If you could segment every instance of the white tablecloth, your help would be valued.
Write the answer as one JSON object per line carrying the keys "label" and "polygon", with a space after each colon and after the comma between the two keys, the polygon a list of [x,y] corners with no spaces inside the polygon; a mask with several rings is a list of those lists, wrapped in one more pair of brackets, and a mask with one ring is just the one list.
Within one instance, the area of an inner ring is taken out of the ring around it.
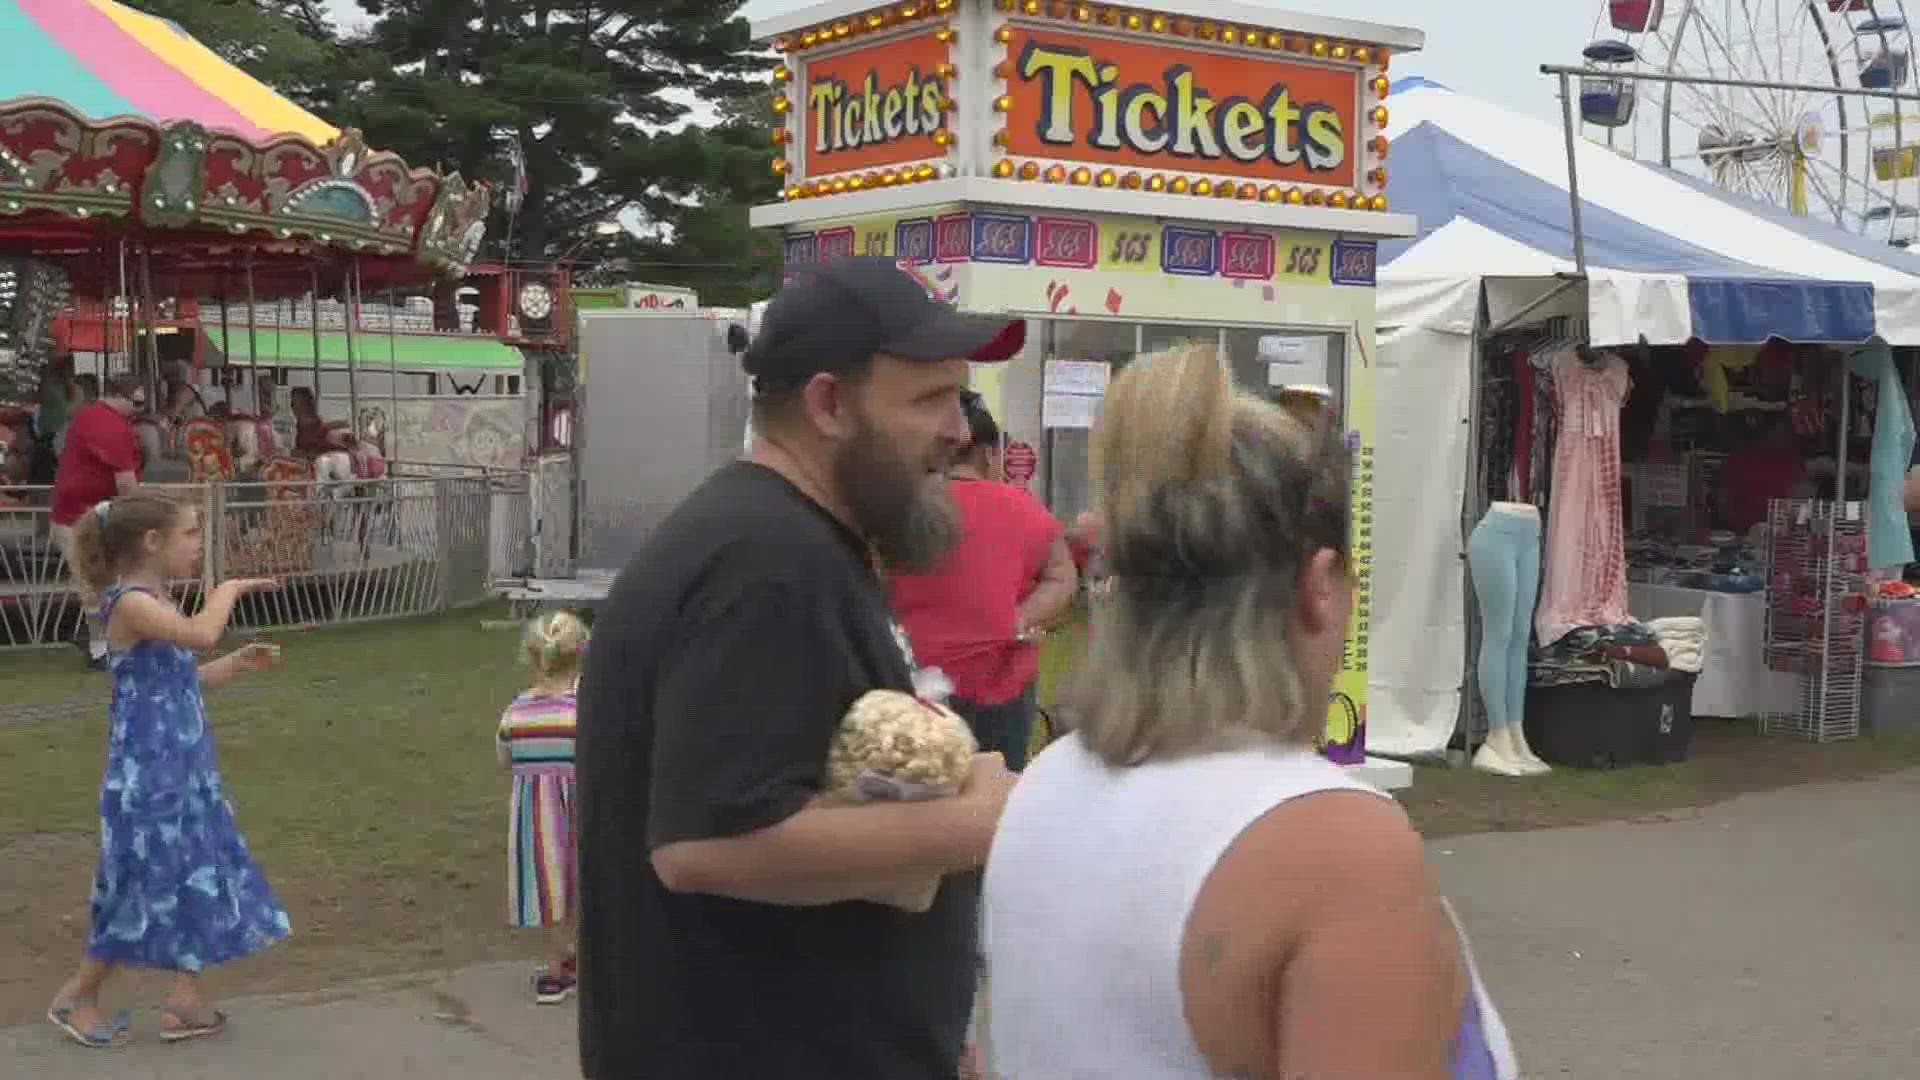
{"label": "white tablecloth", "polygon": [[1645,583],[1629,583],[1630,613],[1640,621],[1669,617],[1699,616],[1705,624],[1707,647],[1693,695],[1693,713],[1698,716],[1741,718],[1762,714],[1794,711],[1798,688],[1796,676],[1772,671],[1764,663],[1765,594],[1761,593],[1736,594]]}

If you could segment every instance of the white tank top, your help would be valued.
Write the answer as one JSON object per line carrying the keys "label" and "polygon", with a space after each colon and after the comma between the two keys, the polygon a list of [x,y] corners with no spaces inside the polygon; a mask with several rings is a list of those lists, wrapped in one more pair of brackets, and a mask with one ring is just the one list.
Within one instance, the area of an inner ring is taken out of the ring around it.
{"label": "white tank top", "polygon": [[[1380,793],[1313,752],[1275,748],[1225,752],[1126,769],[1110,769],[1069,735],[1036,757],[1009,798],[986,868],[982,910],[992,1003],[986,1041],[995,1073],[1004,1080],[1207,1080],[1213,1075],[1187,1027],[1180,988],[1179,961],[1184,926],[1201,886],[1235,837],[1276,805],[1304,795],[1341,789]],[[1504,1027],[1486,995],[1460,936],[1471,980],[1456,1046],[1453,1075],[1461,1080],[1513,1080],[1519,1075]]]}

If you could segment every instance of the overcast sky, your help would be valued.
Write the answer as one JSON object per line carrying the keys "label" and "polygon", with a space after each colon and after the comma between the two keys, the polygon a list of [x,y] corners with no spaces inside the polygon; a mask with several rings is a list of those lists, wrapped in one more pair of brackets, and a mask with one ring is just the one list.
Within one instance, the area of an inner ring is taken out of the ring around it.
{"label": "overcast sky", "polygon": [[[1454,0],[1450,4],[1428,0],[1291,0],[1276,5],[1244,0],[1258,6],[1363,19],[1424,29],[1429,39],[1426,50],[1393,63],[1394,78],[1417,73],[1455,89],[1560,123],[1553,82],[1536,71],[1541,62],[1579,64],[1581,48],[1591,39],[1595,17],[1605,0],[1546,0],[1519,4],[1508,0]],[[749,0],[743,12],[750,18],[774,15],[808,6],[805,0]],[[352,25],[366,18],[353,0],[329,0],[327,5],[341,25]],[[1461,8],[1480,8],[1481,18],[1469,17]]]}

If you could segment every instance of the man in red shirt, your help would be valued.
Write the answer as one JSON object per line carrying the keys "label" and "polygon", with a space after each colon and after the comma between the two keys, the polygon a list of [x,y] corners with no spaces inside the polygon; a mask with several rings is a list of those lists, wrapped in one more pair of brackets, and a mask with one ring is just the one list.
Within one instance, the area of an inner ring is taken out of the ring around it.
{"label": "man in red shirt", "polygon": [[1725,487],[1720,508],[1721,523],[1727,529],[1743,534],[1757,524],[1766,520],[1770,500],[1807,496],[1811,491],[1804,462],[1793,429],[1785,416],[1769,417],[1762,432],[1726,459],[1721,472]]}
{"label": "man in red shirt", "polygon": [[969,721],[982,751],[1002,752],[1010,770],[1024,767],[1033,720],[1040,651],[1031,636],[1068,612],[1078,580],[1061,525],[1039,501],[1021,488],[999,481],[1000,430],[977,394],[961,396],[972,440],[951,471],[949,489],[961,517],[961,541],[932,573],[894,576],[891,581],[892,602],[921,666],[941,669],[954,686],[953,709]]}
{"label": "man in red shirt", "polygon": [[[136,489],[141,463],[136,436],[129,418],[146,408],[146,392],[138,376],[123,373],[106,379],[101,397],[77,410],[69,423],[54,482],[51,537],[73,565],[70,548],[73,524],[98,503]],[[103,666],[106,650],[104,630],[98,625],[95,597],[83,594],[82,637],[75,642],[87,650],[90,666]]]}

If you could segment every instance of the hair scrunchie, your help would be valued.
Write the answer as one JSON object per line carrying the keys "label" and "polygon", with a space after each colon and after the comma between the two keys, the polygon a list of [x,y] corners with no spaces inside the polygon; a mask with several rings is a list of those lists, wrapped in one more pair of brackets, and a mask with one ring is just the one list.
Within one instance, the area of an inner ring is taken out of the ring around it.
{"label": "hair scrunchie", "polygon": [[111,506],[112,499],[105,499],[95,504],[92,510],[98,522],[104,526],[107,522]]}

